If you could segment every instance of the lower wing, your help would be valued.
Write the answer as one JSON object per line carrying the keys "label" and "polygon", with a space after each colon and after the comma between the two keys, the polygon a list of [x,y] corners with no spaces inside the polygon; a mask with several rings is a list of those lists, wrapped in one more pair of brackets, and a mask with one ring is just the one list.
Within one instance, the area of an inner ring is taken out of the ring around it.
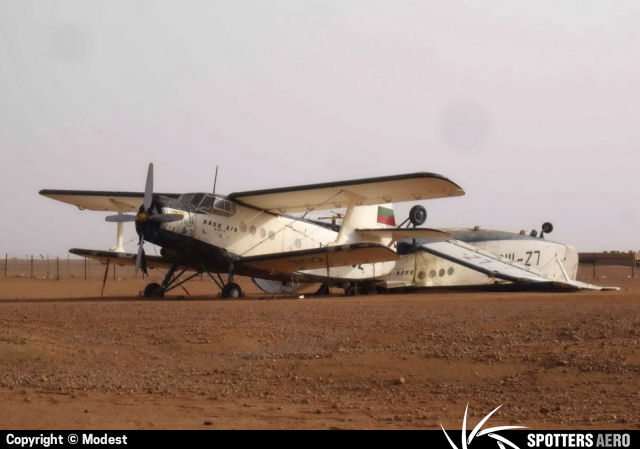
{"label": "lower wing", "polygon": [[400,256],[394,251],[383,245],[372,243],[357,243],[337,246],[330,246],[304,250],[269,254],[246,257],[242,257],[237,263],[243,266],[272,273],[293,273],[301,271],[334,267],[375,263],[401,260]]}
{"label": "lower wing", "polygon": [[[68,251],[72,254],[90,259],[99,261],[104,264],[110,263],[122,266],[128,265],[135,266],[137,254],[112,251],[77,249],[74,248]],[[147,262],[147,267],[150,269],[158,268],[163,269],[169,269],[175,261],[166,257],[158,256],[146,256]],[[186,269],[186,263],[182,267]]]}
{"label": "lower wing", "polygon": [[487,276],[508,281],[525,286],[529,286],[533,289],[545,288],[563,290],[579,290],[583,289],[594,290],[620,290],[616,287],[602,287],[585,283],[570,279],[559,260],[560,268],[564,274],[564,280],[554,279],[540,273],[529,267],[524,266],[490,252],[457,240],[449,240],[420,245],[417,249],[434,255],[487,275]]}

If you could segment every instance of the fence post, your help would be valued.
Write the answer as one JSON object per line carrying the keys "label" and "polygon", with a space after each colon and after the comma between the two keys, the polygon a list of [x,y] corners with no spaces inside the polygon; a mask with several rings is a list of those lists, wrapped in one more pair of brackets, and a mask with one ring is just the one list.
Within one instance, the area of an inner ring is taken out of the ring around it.
{"label": "fence post", "polygon": [[68,252],[68,276],[70,279],[70,255]]}
{"label": "fence post", "polygon": [[59,257],[57,257],[56,261],[56,265],[57,273],[56,280],[60,281],[59,264]]}
{"label": "fence post", "polygon": [[31,255],[31,276],[29,277],[33,278],[33,268],[34,264],[33,259],[33,255]]}
{"label": "fence post", "polygon": [[47,253],[47,277],[51,276],[50,275],[50,271],[49,258],[49,253]]}
{"label": "fence post", "polygon": [[592,254],[593,260],[593,277],[595,280],[596,276],[596,258],[595,253]]}
{"label": "fence post", "polygon": [[84,268],[85,280],[87,280],[87,260],[85,257],[84,262]]}
{"label": "fence post", "polygon": [[631,254],[631,276],[633,280],[635,277],[635,266],[636,262],[635,259],[635,251],[632,251]]}
{"label": "fence post", "polygon": [[7,273],[8,259],[8,253],[5,253],[5,262],[4,273],[4,277],[7,277]]}

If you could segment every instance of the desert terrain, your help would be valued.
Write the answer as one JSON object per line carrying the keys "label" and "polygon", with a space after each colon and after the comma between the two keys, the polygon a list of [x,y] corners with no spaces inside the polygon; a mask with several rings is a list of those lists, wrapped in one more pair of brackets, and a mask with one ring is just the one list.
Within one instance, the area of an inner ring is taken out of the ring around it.
{"label": "desert terrain", "polygon": [[328,297],[262,295],[247,278],[240,281],[247,294],[243,299],[223,300],[217,297],[218,288],[209,280],[196,278],[159,301],[138,297],[147,282],[123,267],[110,274],[101,298],[104,267],[92,264],[85,281],[83,262],[64,263],[57,281],[55,264],[45,269],[41,260],[33,273],[10,269],[0,280],[0,416],[3,429],[376,429],[435,428],[460,429],[467,402],[472,426],[497,406],[504,404],[490,421],[490,425],[521,425],[536,429],[636,429],[640,427],[640,282],[627,267],[599,267],[593,280],[590,266],[580,271],[582,281],[622,287],[619,292],[529,293],[431,290],[401,294],[343,297],[338,292]]}

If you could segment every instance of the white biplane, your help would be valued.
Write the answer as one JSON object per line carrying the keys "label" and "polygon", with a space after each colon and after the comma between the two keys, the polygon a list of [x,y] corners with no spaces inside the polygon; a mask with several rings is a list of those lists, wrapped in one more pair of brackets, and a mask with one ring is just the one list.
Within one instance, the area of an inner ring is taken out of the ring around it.
{"label": "white biplane", "polygon": [[[41,195],[76,206],[82,210],[118,212],[105,220],[117,223],[117,246],[108,251],[80,249],[70,249],[72,254],[120,265],[135,265],[136,269],[163,268],[167,271],[162,283],[150,283],[144,290],[145,297],[160,297],[198,275],[205,273],[219,286],[223,298],[242,296],[241,287],[233,281],[235,275],[252,277],[260,288],[268,292],[292,291],[307,283],[322,283],[326,293],[329,285],[343,287],[347,295],[410,286],[433,287],[506,283],[529,289],[545,288],[562,289],[602,289],[575,281],[578,261],[576,249],[531,236],[476,230],[442,230],[419,228],[427,218],[423,206],[413,207],[408,220],[413,227],[396,226],[392,203],[461,196],[465,193],[461,187],[443,176],[432,173],[419,173],[291,187],[233,193],[227,196],[207,193],[153,194],[153,164],[149,164],[145,192],[42,190]],[[310,211],[347,208],[339,226],[305,218]],[[126,253],[123,248],[123,226],[124,222],[134,222],[139,236],[138,254]],[[144,241],[161,247],[160,256],[145,256]],[[220,273],[227,274],[225,281]]]}

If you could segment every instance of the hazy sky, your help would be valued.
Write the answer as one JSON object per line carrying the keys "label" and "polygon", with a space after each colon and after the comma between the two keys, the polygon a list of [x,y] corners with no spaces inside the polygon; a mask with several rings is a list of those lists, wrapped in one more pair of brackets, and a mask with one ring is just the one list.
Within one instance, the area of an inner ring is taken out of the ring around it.
{"label": "hazy sky", "polygon": [[[427,202],[430,227],[475,226],[512,231],[537,228],[546,220],[557,228],[551,238],[585,251],[640,249],[640,57],[640,3],[629,1],[441,1],[357,0],[323,1],[53,1],[1,0],[0,5],[0,204],[5,215],[0,238],[0,252],[65,254],[70,247],[105,249],[115,244],[115,225],[104,222],[105,213],[83,211],[37,195],[41,188],[143,191],[147,164],[155,162],[157,192],[210,191],[216,164],[220,165],[218,193],[421,171],[441,173],[461,185],[468,193],[465,197]],[[397,215],[406,214],[411,203],[397,208]],[[132,225],[125,240],[136,238]]]}

